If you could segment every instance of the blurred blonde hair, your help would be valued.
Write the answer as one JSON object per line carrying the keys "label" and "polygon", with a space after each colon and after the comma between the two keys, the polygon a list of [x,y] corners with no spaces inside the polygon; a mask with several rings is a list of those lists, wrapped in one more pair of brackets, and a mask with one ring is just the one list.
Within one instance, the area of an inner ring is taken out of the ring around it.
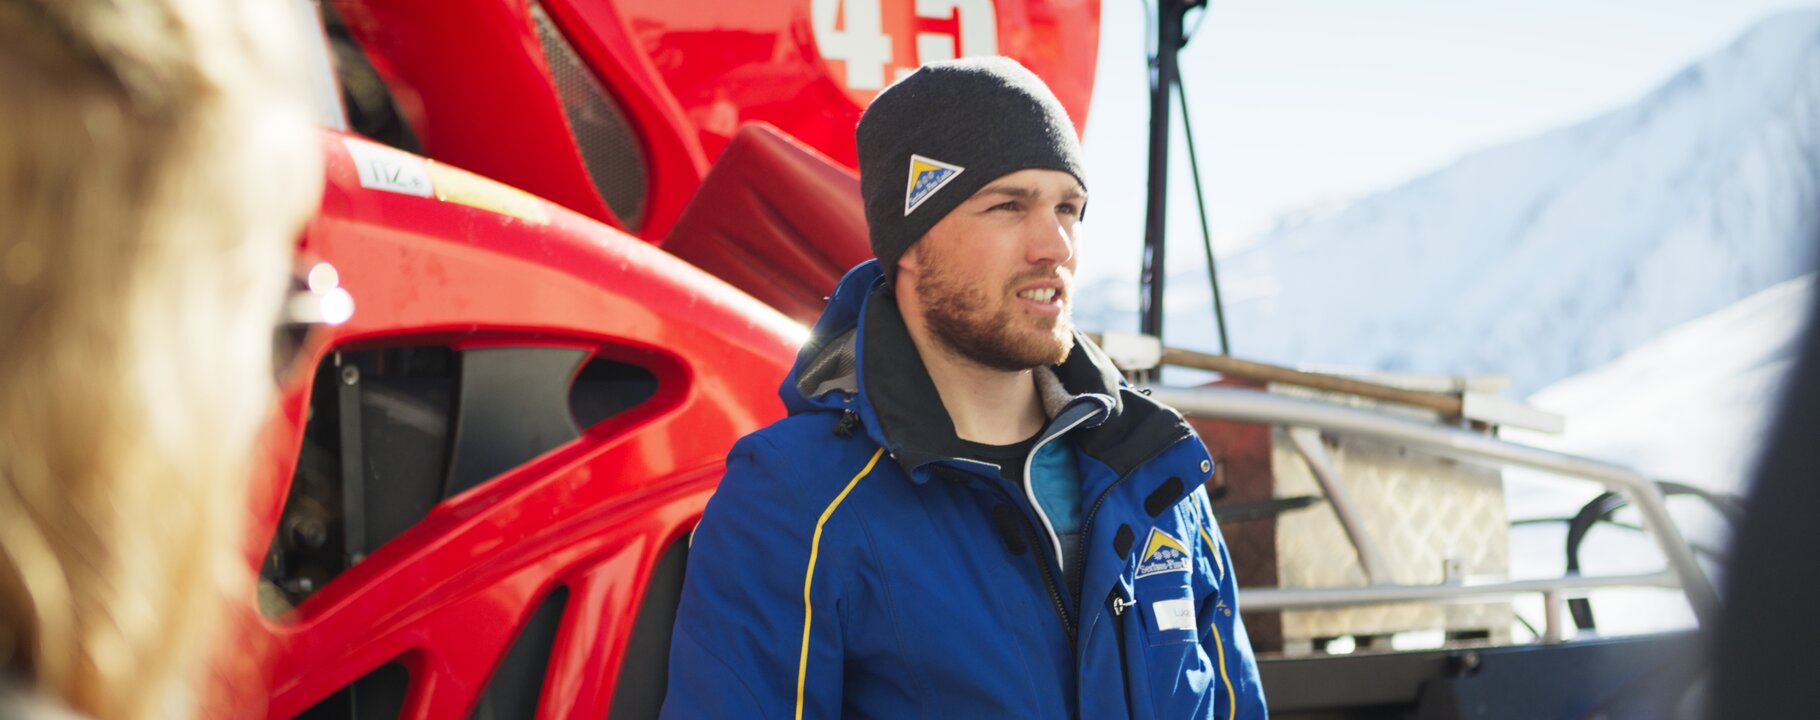
{"label": "blurred blonde hair", "polygon": [[189,716],[210,702],[212,648],[228,637],[229,601],[252,597],[245,524],[249,457],[272,398],[272,330],[288,281],[293,243],[321,191],[321,151],[301,69],[299,8],[276,0],[0,0],[0,666],[41,696],[100,719]]}

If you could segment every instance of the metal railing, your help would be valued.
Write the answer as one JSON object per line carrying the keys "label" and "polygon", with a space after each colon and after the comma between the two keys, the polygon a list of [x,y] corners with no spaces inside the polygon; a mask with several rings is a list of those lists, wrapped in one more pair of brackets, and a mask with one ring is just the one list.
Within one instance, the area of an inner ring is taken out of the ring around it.
{"label": "metal railing", "polygon": [[[1308,463],[1360,557],[1369,585],[1361,587],[1315,588],[1242,588],[1246,610],[1284,610],[1414,601],[1453,602],[1532,593],[1543,594],[1547,624],[1544,640],[1557,642],[1562,636],[1560,605],[1565,597],[1607,587],[1680,587],[1700,624],[1713,620],[1718,603],[1712,583],[1699,566],[1688,543],[1667,510],[1663,492],[1653,481],[1630,469],[1582,457],[1514,443],[1465,430],[1406,419],[1374,411],[1248,389],[1215,387],[1191,388],[1151,386],[1151,397],[1193,417],[1260,423],[1284,427],[1297,450]],[[1521,467],[1596,482],[1623,495],[1641,512],[1645,526],[1668,560],[1670,568],[1654,574],[1594,577],[1575,576],[1478,584],[1398,585],[1389,583],[1382,556],[1357,517],[1357,513],[1319,438],[1320,431],[1382,440],[1464,462],[1500,468]]]}

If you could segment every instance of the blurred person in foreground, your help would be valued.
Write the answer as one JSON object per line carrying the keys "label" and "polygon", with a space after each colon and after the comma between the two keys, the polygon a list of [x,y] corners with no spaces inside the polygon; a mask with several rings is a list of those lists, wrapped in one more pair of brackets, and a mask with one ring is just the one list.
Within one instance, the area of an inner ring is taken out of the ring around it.
{"label": "blurred person in foreground", "polygon": [[245,543],[245,491],[253,446],[273,396],[273,332],[290,276],[293,242],[319,197],[322,170],[300,56],[297,8],[275,0],[0,0],[0,717],[188,718],[224,700],[214,692],[258,693],[247,653],[217,654],[233,632],[229,602],[251,596],[252,574]]}
{"label": "blurred person in foreground", "polygon": [[1722,581],[1723,605],[1719,619],[1706,633],[1713,673],[1713,688],[1705,717],[1712,719],[1806,717],[1814,716],[1811,661],[1815,639],[1820,636],[1820,617],[1811,601],[1820,590],[1820,567],[1807,553],[1820,538],[1813,521],[1820,512],[1820,291],[1811,290],[1806,326],[1783,387],[1778,409],[1757,462],[1742,521],[1738,523]]}

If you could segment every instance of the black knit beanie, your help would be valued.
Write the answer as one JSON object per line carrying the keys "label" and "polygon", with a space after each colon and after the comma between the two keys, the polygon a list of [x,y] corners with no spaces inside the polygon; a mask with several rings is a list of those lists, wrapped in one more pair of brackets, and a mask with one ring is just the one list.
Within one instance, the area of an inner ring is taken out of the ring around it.
{"label": "black knit beanie", "polygon": [[872,248],[887,276],[895,278],[897,260],[934,225],[975,192],[1003,175],[1027,169],[1051,169],[1070,173],[1086,188],[1079,141],[1066,111],[1040,78],[1012,59],[988,56],[927,64],[880,93],[860,118],[856,133],[861,185]]}

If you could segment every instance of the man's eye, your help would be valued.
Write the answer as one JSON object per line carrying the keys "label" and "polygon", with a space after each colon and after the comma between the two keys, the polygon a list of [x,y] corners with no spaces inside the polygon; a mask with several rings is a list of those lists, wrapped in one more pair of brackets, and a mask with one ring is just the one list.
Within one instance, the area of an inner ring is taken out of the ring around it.
{"label": "man's eye", "polygon": [[989,211],[1015,211],[1020,209],[1016,201],[1008,201],[989,208]]}
{"label": "man's eye", "polygon": [[1079,214],[1079,207],[1073,204],[1067,204],[1065,203],[1056,207],[1058,213],[1071,216],[1075,216]]}

